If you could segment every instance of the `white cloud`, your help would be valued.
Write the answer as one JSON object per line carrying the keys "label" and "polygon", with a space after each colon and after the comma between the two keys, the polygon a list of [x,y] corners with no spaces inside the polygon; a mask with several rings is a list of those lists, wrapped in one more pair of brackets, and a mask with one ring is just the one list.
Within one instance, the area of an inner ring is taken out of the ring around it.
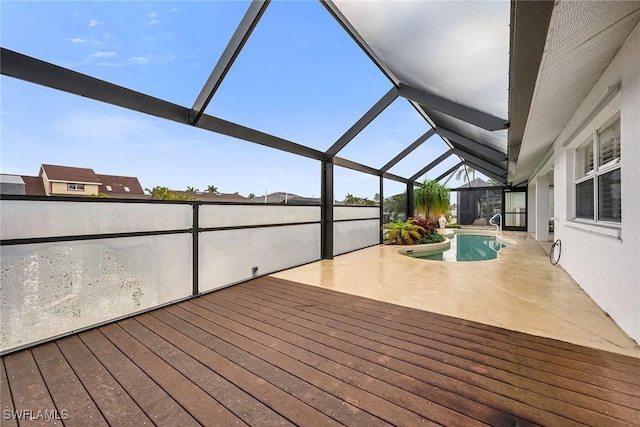
{"label": "white cloud", "polygon": [[156,121],[141,117],[133,117],[121,114],[106,114],[78,111],[69,111],[68,115],[53,125],[53,131],[66,136],[67,139],[83,143],[90,141],[98,146],[104,145],[110,150],[125,150],[122,152],[129,152],[129,150],[151,149],[157,152],[175,152],[185,142],[175,138],[160,124]]}
{"label": "white cloud", "polygon": [[177,8],[173,8],[169,10],[171,11],[170,12],[174,13],[178,12],[178,9]]}
{"label": "white cloud", "polygon": [[361,172],[358,176],[358,179],[363,180],[378,179],[378,177],[373,175],[362,173]]}
{"label": "white cloud", "polygon": [[129,66],[144,65],[165,64],[178,61],[182,61],[193,57],[189,56],[178,58],[170,54],[162,55],[150,54],[145,55],[139,55],[130,57],[125,60],[121,62],[113,61],[108,61],[102,62],[98,65],[116,67]]}
{"label": "white cloud", "polygon": [[128,59],[128,63],[142,65],[150,63],[150,62],[149,58],[145,57],[137,56],[135,57],[131,57]]}
{"label": "white cloud", "polygon": [[160,23],[161,22],[158,18],[158,12],[154,11],[149,14],[149,20],[150,18],[149,25],[155,25]]}
{"label": "white cloud", "polygon": [[89,27],[95,27],[99,25],[103,25],[104,23],[105,22],[94,20],[96,19],[91,19],[89,22]]}
{"label": "white cloud", "polygon": [[111,51],[96,51],[89,56],[92,58],[99,58],[112,57],[116,55],[118,53]]}
{"label": "white cloud", "polygon": [[78,44],[85,43],[88,41],[85,39],[83,39],[79,37],[74,37],[76,38],[70,38],[64,39],[74,44]]}

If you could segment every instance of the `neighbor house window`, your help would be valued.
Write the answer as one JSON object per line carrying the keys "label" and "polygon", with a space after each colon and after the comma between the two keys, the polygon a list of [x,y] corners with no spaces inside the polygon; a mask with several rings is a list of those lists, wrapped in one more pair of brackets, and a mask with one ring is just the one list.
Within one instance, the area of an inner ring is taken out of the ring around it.
{"label": "neighbor house window", "polygon": [[70,191],[84,191],[84,184],[70,183],[68,183],[67,186],[67,190]]}
{"label": "neighbor house window", "polygon": [[620,117],[616,116],[596,131],[589,140],[585,141],[576,151],[575,210],[575,217],[600,222],[621,222],[621,160],[620,137]]}

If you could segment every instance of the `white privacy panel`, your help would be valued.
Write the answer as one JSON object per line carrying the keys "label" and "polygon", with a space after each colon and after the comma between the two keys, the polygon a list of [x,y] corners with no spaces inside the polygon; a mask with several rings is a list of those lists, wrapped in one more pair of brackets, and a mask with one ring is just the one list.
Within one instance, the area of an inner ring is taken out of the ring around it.
{"label": "white privacy panel", "polygon": [[378,219],[372,220],[352,221],[338,222],[334,223],[333,242],[334,247],[333,254],[337,255],[374,245],[380,243],[380,224]]}
{"label": "white privacy panel", "polygon": [[352,206],[334,206],[334,221],[346,220],[359,219],[364,219],[379,218],[380,208],[376,206],[374,207],[364,207],[360,206],[356,207]]}
{"label": "white privacy panel", "polygon": [[68,242],[4,246],[0,248],[1,269],[0,306],[0,347],[2,351],[32,343],[123,316],[189,296],[192,291],[192,235],[185,234],[108,239]]}
{"label": "white privacy panel", "polygon": [[[201,292],[215,289],[244,280],[249,279],[255,275],[262,275],[307,263],[320,259],[320,224],[306,224],[300,225],[202,232],[199,236],[199,287]],[[253,267],[259,268],[254,274]]]}
{"label": "white privacy panel", "polygon": [[191,228],[193,215],[191,205],[148,203],[88,202],[3,200],[0,203],[0,238],[9,239],[112,233],[171,230]]}
{"label": "white privacy panel", "polygon": [[320,221],[320,206],[298,206],[286,205],[280,206],[255,204],[257,205],[204,205],[199,208],[199,226],[202,228],[243,226],[276,224]]}

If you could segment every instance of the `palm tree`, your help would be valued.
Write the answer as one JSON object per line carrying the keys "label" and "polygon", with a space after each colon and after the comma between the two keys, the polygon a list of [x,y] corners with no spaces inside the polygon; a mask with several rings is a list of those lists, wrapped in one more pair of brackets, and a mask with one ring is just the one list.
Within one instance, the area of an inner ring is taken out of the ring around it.
{"label": "palm tree", "polygon": [[475,180],[475,170],[467,165],[464,165],[456,172],[455,177],[456,180],[460,180],[462,178],[467,182],[469,183],[474,180]]}
{"label": "palm tree", "polygon": [[389,216],[389,220],[397,220],[401,216],[406,217],[407,197],[406,191],[403,193],[399,194],[389,197],[384,200],[386,212]]}
{"label": "palm tree", "polygon": [[418,188],[414,190],[414,205],[417,209],[422,210],[427,218],[436,223],[439,217],[439,216],[447,213],[450,205],[450,200],[449,189],[434,180],[425,180]]}
{"label": "palm tree", "polygon": [[249,199],[253,199],[257,196],[252,192],[246,197]]}
{"label": "palm tree", "polygon": [[209,193],[213,193],[217,194],[218,192],[218,188],[214,185],[208,185],[206,190],[205,191]]}
{"label": "palm tree", "polygon": [[189,192],[197,192],[201,191],[199,189],[195,189],[195,188],[191,186],[187,186],[186,191]]}
{"label": "palm tree", "polygon": [[354,205],[358,204],[359,200],[359,198],[352,195],[353,194],[348,193],[345,197],[344,202],[345,205]]}

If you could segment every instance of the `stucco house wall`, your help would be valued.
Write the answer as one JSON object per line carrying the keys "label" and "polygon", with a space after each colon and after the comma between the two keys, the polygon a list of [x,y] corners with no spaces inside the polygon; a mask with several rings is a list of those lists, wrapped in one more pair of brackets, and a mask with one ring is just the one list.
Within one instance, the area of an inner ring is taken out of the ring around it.
{"label": "stucco house wall", "polygon": [[[98,194],[99,189],[97,184],[84,184],[84,190],[68,190],[67,183],[65,182],[51,182],[51,195],[87,195]],[[78,184],[83,184],[79,182]]]}
{"label": "stucco house wall", "polygon": [[[612,319],[636,341],[640,343],[640,24],[633,31],[555,142],[553,162],[554,169],[556,230],[554,238],[562,240],[562,255],[560,264]],[[613,115],[620,110],[620,120],[622,219],[619,227],[602,225],[574,219],[575,192],[574,188],[575,166],[574,154],[576,147],[588,137],[588,133]],[[609,87],[620,84],[618,93],[596,110]]]}

